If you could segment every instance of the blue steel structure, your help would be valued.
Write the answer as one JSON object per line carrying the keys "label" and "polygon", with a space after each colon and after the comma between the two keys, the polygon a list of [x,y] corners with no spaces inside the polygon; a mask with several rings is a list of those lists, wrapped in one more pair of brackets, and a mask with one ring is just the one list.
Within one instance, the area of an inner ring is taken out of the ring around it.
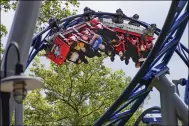
{"label": "blue steel structure", "polygon": [[[161,114],[161,108],[159,107],[155,107],[157,106],[149,108],[143,112],[135,123],[135,126],[139,126],[138,125],[141,121],[146,124],[161,124],[162,122],[162,118],[158,116],[157,115],[158,114]],[[180,95],[178,87],[179,85],[184,86],[185,86],[184,99],[185,104],[189,105],[188,104],[188,89],[189,91],[188,84],[188,80],[184,78],[183,78],[179,80],[176,80],[176,83],[173,82],[176,86],[179,96]],[[148,114],[151,114],[152,115],[154,116],[152,117],[146,117],[144,116]],[[156,115],[153,115],[153,114],[157,114]]]}
{"label": "blue steel structure", "polygon": [[[189,60],[187,56],[189,53],[189,49],[182,44],[180,40],[188,22],[188,1],[183,0],[177,1],[172,1],[171,6],[162,30],[156,28],[155,34],[159,36],[154,46],[153,50],[149,54],[147,59],[133,79],[128,86],[116,101],[110,107],[94,124],[96,126],[100,126],[104,124],[111,125],[116,123],[119,126],[125,125],[128,121],[137,110],[151,91],[153,86],[152,81],[156,78],[160,77],[163,74],[169,74],[169,69],[167,66],[174,52],[176,52],[180,57],[188,68],[189,66]],[[64,29],[85,21],[84,18],[86,16],[101,17],[106,18],[110,18],[120,16],[114,13],[100,12],[95,12],[91,10],[86,13],[66,18],[58,21],[58,27]],[[53,29],[52,31],[53,26],[49,25],[49,26],[38,34],[33,38],[33,48],[29,54],[27,62],[26,69],[38,52],[44,49],[44,40],[46,36],[53,34]],[[146,28],[150,26],[150,24],[131,18],[123,14],[122,19],[130,21],[134,21]],[[184,101],[188,104],[188,80],[185,80],[186,89],[185,93],[185,97]],[[153,122],[152,118],[143,118],[143,122]],[[124,110],[129,104],[133,103],[132,107],[128,110]],[[47,33],[47,35],[41,40],[43,33]],[[160,111],[152,111],[152,113],[160,113]],[[157,118],[158,121],[161,122],[163,118]],[[160,64],[156,62],[161,61]],[[142,90],[141,87],[145,87]]]}

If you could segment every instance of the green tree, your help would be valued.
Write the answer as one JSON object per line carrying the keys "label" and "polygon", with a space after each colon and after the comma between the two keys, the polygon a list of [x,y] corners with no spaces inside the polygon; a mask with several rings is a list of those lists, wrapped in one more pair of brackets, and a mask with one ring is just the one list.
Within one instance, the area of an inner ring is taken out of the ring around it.
{"label": "green tree", "polygon": [[[1,24],[1,33],[0,38],[3,38],[1,37],[6,36],[7,32],[6,27],[5,26]],[[0,54],[2,55],[4,52],[3,45],[0,41]],[[5,29],[2,29],[3,28]],[[0,58],[0,60],[1,60],[1,59]]]}
{"label": "green tree", "polygon": [[[0,26],[1,27],[0,30],[1,31],[0,36],[0,40],[3,36],[4,38],[7,34],[8,33],[6,28],[2,23]],[[2,56],[4,52],[3,45],[1,41],[0,42],[0,66],[1,64]]]}
{"label": "green tree", "polygon": [[[7,1],[2,1],[0,2],[1,6],[1,9],[0,7],[1,11],[2,11],[6,12],[11,9],[12,5],[8,3],[10,2]],[[0,33],[1,31],[0,35],[0,39],[3,39],[1,38],[6,36],[8,32],[7,31],[6,26],[1,23],[0,26]],[[0,54],[2,55],[4,51],[2,42],[0,41],[1,42],[0,47]]]}
{"label": "green tree", "polygon": [[[14,5],[15,7],[15,2],[11,2],[7,0],[5,0],[7,1],[3,0],[0,2],[1,8],[0,6],[1,11],[6,12],[7,12],[12,9],[13,9]],[[8,32],[7,31],[6,26],[1,23],[0,26],[0,32],[1,30],[0,36],[0,40],[1,38],[6,36]],[[1,51],[0,49],[2,55],[3,50],[2,52],[3,48],[2,50],[2,42],[1,45]]]}
{"label": "green tree", "polygon": [[[76,1],[78,0],[73,0],[63,1],[56,0],[52,1],[46,1],[42,3],[42,5],[39,18],[37,23],[36,32],[38,32],[45,28],[44,24],[46,24],[50,18],[55,18],[53,17],[60,19],[76,14],[77,10],[76,8],[79,7],[79,2]],[[72,7],[73,9],[70,8]]]}
{"label": "green tree", "polygon": [[[15,2],[12,2],[12,3],[8,0],[2,0],[0,3],[1,7],[0,8],[1,11],[6,12],[7,12],[12,9],[15,4]],[[4,38],[6,36],[8,32],[7,31],[6,26],[1,23],[0,26],[0,38],[1,40],[3,36]],[[1,64],[2,56],[4,52],[2,41],[2,39],[0,42],[1,43],[0,46],[0,53],[1,55],[0,62]]]}
{"label": "green tree", "polygon": [[[66,63],[62,66],[58,66],[51,62],[49,68],[45,68],[45,65],[40,63],[39,59],[36,59],[31,70],[33,76],[40,77],[45,82],[45,86],[43,90],[36,90],[31,92],[27,97],[25,101],[25,123],[28,125],[34,124],[39,125],[74,125],[72,126],[81,125],[90,125],[95,122],[118,97],[123,91],[130,81],[131,79],[130,77],[126,77],[124,72],[121,70],[114,72],[112,72],[110,68],[108,68],[103,65],[103,61],[104,57],[98,58],[90,59],[88,65],[84,64],[77,65],[70,63]],[[138,113],[134,115],[134,116],[128,124],[132,125],[136,118]]]}
{"label": "green tree", "polygon": [[[104,57],[98,58],[90,59],[88,65],[84,64],[77,65],[70,63],[66,63],[62,66],[58,66],[53,63],[50,63],[49,69],[45,68],[45,64],[41,64],[39,59],[36,59],[31,69],[32,75],[41,78],[45,82],[45,86],[43,90],[36,90],[31,92],[27,97],[25,101],[25,123],[28,125],[36,124],[37,125],[70,125],[74,126],[79,125],[92,125],[111,105],[118,97],[123,91],[128,84],[132,78],[126,76],[124,72],[120,70],[113,72],[108,68],[103,65],[103,61]],[[132,125],[138,116],[140,112],[139,110],[132,118],[127,125]]]}

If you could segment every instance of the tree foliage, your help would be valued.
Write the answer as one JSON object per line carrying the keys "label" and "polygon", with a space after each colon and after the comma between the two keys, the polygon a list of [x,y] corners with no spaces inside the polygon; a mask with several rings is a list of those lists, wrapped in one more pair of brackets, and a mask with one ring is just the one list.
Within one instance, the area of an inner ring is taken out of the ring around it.
{"label": "tree foliage", "polygon": [[[12,9],[14,8],[16,2],[12,1],[11,3],[9,0],[4,1],[6,0],[2,0],[0,3],[1,7],[0,6],[1,11],[6,12],[7,12]],[[0,34],[0,38],[1,38],[7,35],[8,32],[7,31],[6,26],[1,23],[0,28],[1,33]],[[1,49],[1,54],[2,52],[2,48]],[[2,47],[2,45],[0,46]]]}
{"label": "tree foliage", "polygon": [[[78,0],[74,0],[62,1],[57,0],[53,1],[47,1],[42,3],[42,5],[40,13],[39,19],[37,23],[37,29],[35,30],[39,31],[45,28],[44,24],[46,24],[50,18],[56,18],[61,19],[69,16],[72,15],[76,14],[76,8],[79,7],[79,2],[76,1]],[[71,9],[72,8],[74,9]]]}
{"label": "tree foliage", "polygon": [[[6,36],[8,32],[7,33],[6,25],[5,27],[2,23],[0,26],[1,33],[0,34],[0,39],[4,36]],[[4,44],[0,43],[0,54],[2,55],[4,52],[3,45]],[[0,42],[1,42],[1,41],[0,40]],[[0,58],[0,60],[1,60],[1,59]]]}
{"label": "tree foliage", "polygon": [[[9,1],[2,1],[0,2],[1,8],[0,7],[1,11],[7,12],[8,11],[12,8],[12,4],[9,3]],[[6,36],[8,32],[7,31],[6,26],[1,23],[0,26],[0,33],[1,31],[0,35],[0,39],[3,39],[1,38]],[[0,54],[2,55],[4,51],[2,42],[0,41],[1,42],[0,47]]]}
{"label": "tree foliage", "polygon": [[[118,97],[123,91],[130,81],[131,79],[130,77],[126,77],[124,72],[121,70],[113,72],[108,68],[103,65],[103,61],[104,57],[91,59],[89,65],[84,64],[76,65],[71,63],[67,63],[62,66],[58,66],[53,63],[51,63],[48,69],[36,59],[31,70],[34,76],[42,78],[45,83],[44,90],[36,90],[29,94],[25,102],[26,107],[25,110],[25,123],[28,125],[36,124],[47,125],[70,125],[74,126],[79,125],[92,125],[111,105]],[[129,124],[133,124],[133,122],[136,118],[136,115],[130,122]]]}
{"label": "tree foliage", "polygon": [[[7,31],[6,27],[2,24],[0,24],[0,31],[1,31],[0,35],[0,39],[4,36],[6,36],[8,32]],[[4,52],[3,45],[1,41],[0,42],[0,63],[1,65],[2,56]]]}
{"label": "tree foliage", "polygon": [[1,11],[7,12],[12,9],[15,9],[15,6],[17,2],[15,1],[10,2],[10,0],[1,0],[0,5],[1,3],[1,9],[0,7]]}
{"label": "tree foliage", "polygon": [[[6,36],[8,32],[6,28],[6,26],[1,23],[0,26],[0,40],[1,38],[0,44],[1,42],[0,47],[0,53],[1,57],[0,59],[0,63],[1,65],[2,56],[4,52],[2,41],[2,37],[5,37]],[[7,12],[12,9],[14,8],[12,7],[14,7],[16,2],[15,1],[11,2],[8,0],[2,0],[0,3],[1,7],[0,8],[1,11]]]}

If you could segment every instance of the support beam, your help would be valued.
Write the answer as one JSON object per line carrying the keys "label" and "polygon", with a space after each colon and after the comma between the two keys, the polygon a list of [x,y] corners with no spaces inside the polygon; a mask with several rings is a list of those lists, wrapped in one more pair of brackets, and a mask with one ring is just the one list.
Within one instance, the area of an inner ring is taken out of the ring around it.
{"label": "support beam", "polygon": [[[17,7],[14,18],[9,35],[7,42],[5,53],[5,54],[2,61],[1,68],[2,72],[4,70],[5,56],[6,55],[8,56],[6,62],[7,66],[6,70],[11,72],[10,73],[12,74],[8,74],[7,72],[7,76],[9,76],[14,75],[15,65],[17,62],[17,57],[15,48],[10,48],[9,52],[7,54],[7,49],[8,47],[13,41],[17,43],[19,47],[21,62],[25,68],[27,62],[29,51],[32,41],[33,34],[35,29],[36,23],[39,13],[42,1],[19,1],[18,0]],[[16,104],[16,125],[23,125],[23,105],[21,104]],[[8,113],[10,112],[10,119],[12,118],[12,114],[14,109],[15,109],[15,103],[12,97],[10,100],[10,104],[7,102],[1,101],[5,104],[6,104],[7,108],[1,108],[0,112],[2,112],[3,109],[7,109],[11,111],[8,112],[8,110],[6,113],[2,113],[2,117]],[[4,122],[1,120],[0,124],[4,126]],[[3,97],[2,100],[5,99],[4,96],[0,96]],[[9,104],[10,106],[10,108],[8,108]],[[7,123],[9,121],[8,119]],[[10,126],[10,121],[9,124]]]}
{"label": "support beam", "polygon": [[170,81],[169,81],[165,75],[161,75],[153,80],[152,85],[157,88],[158,91],[160,92],[161,108],[162,117],[163,125],[178,125],[177,115],[179,115],[179,116],[182,120],[183,121],[188,125],[188,107],[180,98],[177,93],[176,89],[175,84],[174,84]]}
{"label": "support beam", "polygon": [[182,121],[183,122],[185,122],[183,123],[188,125],[189,123],[188,117],[189,115],[188,114],[189,110],[188,112],[188,107],[184,102],[178,95],[178,94],[175,93],[173,96],[173,101],[175,104],[174,105],[176,109],[176,111],[179,117]]}

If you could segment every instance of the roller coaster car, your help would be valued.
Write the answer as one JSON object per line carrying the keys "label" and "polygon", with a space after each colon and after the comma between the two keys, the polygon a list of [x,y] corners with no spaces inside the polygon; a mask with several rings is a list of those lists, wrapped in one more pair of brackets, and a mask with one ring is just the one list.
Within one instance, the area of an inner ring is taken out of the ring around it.
{"label": "roller coaster car", "polygon": [[116,32],[114,31],[113,30],[102,23],[101,24],[100,19],[96,18],[92,19],[90,22],[91,26],[90,29],[94,31],[94,32],[98,34],[104,38],[111,40],[115,39],[116,37]]}
{"label": "roller coaster car", "polygon": [[[85,51],[87,52],[90,47],[89,43],[90,39],[90,35],[88,35],[84,32],[88,31],[85,29],[87,29],[87,25],[83,23],[83,24],[78,25],[69,29],[69,30],[64,33],[65,36],[68,37],[73,35],[77,38],[77,42],[82,43],[83,43],[84,46],[82,51],[85,52]],[[79,52],[80,52],[80,48],[79,46],[80,45],[76,46],[76,50]],[[88,54],[88,56],[86,53],[86,56],[90,57],[90,58],[95,56],[94,54],[93,56]],[[90,53],[92,53],[91,50]]]}
{"label": "roller coaster car", "polygon": [[[151,36],[144,36],[144,38],[142,34],[142,36],[131,35],[127,38],[127,42],[131,43],[135,48],[138,55],[137,57],[139,58],[138,61],[139,63],[140,61],[140,67],[144,61],[147,57],[153,46],[153,42],[154,38]],[[131,46],[127,48],[129,48],[133,47],[130,45]],[[137,61],[136,59],[135,61]]]}
{"label": "roller coaster car", "polygon": [[111,56],[115,54],[111,53],[115,50],[114,49],[111,44],[112,44],[111,41],[111,40],[116,39],[118,39],[116,35],[116,32],[111,29],[103,24],[103,23],[100,22],[100,19],[96,18],[92,19],[90,22],[91,26],[90,29],[102,37],[103,39],[102,43],[105,47],[105,49],[99,49],[100,51],[105,52],[106,55]]}
{"label": "roller coaster car", "polygon": [[88,62],[84,55],[83,54],[81,50],[81,49],[85,49],[85,46],[86,42],[82,41],[79,38],[76,34],[72,33],[69,34],[65,36],[67,36],[67,41],[71,43],[72,43],[70,49],[69,54],[68,52],[67,60],[72,62],[76,64],[81,64],[79,63],[83,62],[87,64]]}
{"label": "roller coaster car", "polygon": [[[121,43],[116,46],[114,46],[114,47],[118,53],[118,51],[122,52],[120,53],[125,52],[124,55],[125,58],[124,59],[122,55],[121,60],[123,60],[125,59],[125,64],[127,65],[129,62],[130,57],[132,58],[133,62],[135,62],[136,67],[141,66],[148,55],[153,46],[153,45],[152,41],[154,40],[153,36],[145,35],[141,34],[142,29],[140,32],[134,32],[134,29],[129,28],[127,27],[128,29],[114,28],[114,30],[117,34],[121,34],[125,36],[125,42],[121,41],[119,42]],[[124,44],[120,44],[122,43],[124,43]]]}
{"label": "roller coaster car", "polygon": [[155,32],[156,24],[152,24],[149,28],[146,29],[142,27],[139,27],[139,25],[136,26],[136,25],[130,22],[129,24],[125,23],[117,24],[113,22],[109,19],[105,19],[103,18],[101,19],[103,24],[110,28],[116,30],[117,28],[117,32],[123,32],[127,31],[128,32],[131,34],[138,36],[145,35],[149,36],[153,36],[154,30]]}
{"label": "roller coaster car", "polygon": [[151,36],[144,36],[146,37],[142,37],[140,42],[142,43],[140,44],[144,46],[144,50],[141,49],[142,51],[147,50],[151,50],[153,46],[153,41],[155,38]]}
{"label": "roller coaster car", "polygon": [[81,23],[83,24],[79,24],[74,27],[72,27],[69,29],[65,31],[64,31],[63,35],[67,38],[67,36],[68,36],[75,32],[80,30],[80,29],[88,27],[87,26],[87,24],[85,23]]}
{"label": "roller coaster car", "polygon": [[[114,31],[118,32],[116,33],[121,33],[126,35],[127,40],[128,40],[135,45],[136,44],[132,42],[134,42],[133,39],[132,41],[133,37],[135,38],[138,38],[140,42],[142,41],[144,42],[140,44],[149,43],[147,44],[152,43],[153,39],[154,41],[153,35],[155,27],[154,29],[155,24],[154,26],[149,28],[150,29],[143,29],[137,28],[135,25],[134,27],[130,25],[131,26],[123,26],[123,28],[114,28]],[[134,36],[132,37],[129,36]]]}
{"label": "roller coaster car", "polygon": [[[114,61],[115,58],[114,58],[116,54],[119,55],[120,55],[120,58],[123,62],[124,58],[125,46],[124,36],[122,36],[122,41],[118,35],[116,34],[120,34],[121,35],[126,33],[126,30],[121,29],[116,27],[115,24],[116,23],[113,23],[109,20],[104,19],[106,20],[101,19],[102,24],[104,24],[104,28],[101,30],[99,34],[104,38],[107,43],[108,46],[109,44],[109,52],[111,52],[111,61]],[[128,64],[128,61],[126,61],[126,64]]]}
{"label": "roller coaster car", "polygon": [[86,51],[84,52],[87,57],[92,58],[96,56],[101,57],[101,54],[97,51],[104,46],[102,43],[102,41],[100,41],[101,39],[97,37],[91,44],[90,41],[96,33],[91,31],[90,29],[86,28],[85,30],[84,28],[82,32],[81,30],[81,34],[82,34],[84,35],[80,38],[84,39],[83,37],[85,36],[88,43],[90,43],[86,45]]}
{"label": "roller coaster car", "polygon": [[88,63],[88,62],[86,58],[84,57],[86,56],[90,58],[91,58],[95,57],[97,53],[96,52],[89,44],[90,39],[88,35],[85,35],[82,31],[83,28],[76,30],[78,29],[72,28],[73,32],[68,34],[67,37],[70,41],[70,38],[74,38],[74,37],[77,39],[71,39],[71,41],[75,41],[76,44],[72,47],[70,52],[68,56],[68,60],[77,64],[81,63],[82,62],[86,63],[87,65]]}
{"label": "roller coaster car", "polygon": [[72,49],[71,50],[68,55],[67,60],[72,62],[76,64],[79,64],[83,62],[87,64],[88,64],[88,61],[85,57],[85,56],[81,50],[82,49],[78,49],[78,45],[83,44],[83,43],[78,42],[76,46]]}
{"label": "roller coaster car", "polygon": [[112,40],[112,44],[115,49],[115,52],[114,53],[120,56],[121,61],[125,60],[124,59],[124,53],[126,49],[125,46],[126,48],[125,36],[121,33],[117,33],[117,35],[118,39],[114,39]]}
{"label": "roller coaster car", "polygon": [[67,44],[60,35],[56,35],[56,36],[52,38],[52,43],[48,44],[46,51],[46,56],[51,60],[57,64],[60,65],[62,65],[65,61],[70,50],[70,45]]}
{"label": "roller coaster car", "polygon": [[98,18],[94,18],[87,23],[91,24],[87,26],[90,26],[90,28],[95,29],[102,29],[103,27],[103,26]]}

